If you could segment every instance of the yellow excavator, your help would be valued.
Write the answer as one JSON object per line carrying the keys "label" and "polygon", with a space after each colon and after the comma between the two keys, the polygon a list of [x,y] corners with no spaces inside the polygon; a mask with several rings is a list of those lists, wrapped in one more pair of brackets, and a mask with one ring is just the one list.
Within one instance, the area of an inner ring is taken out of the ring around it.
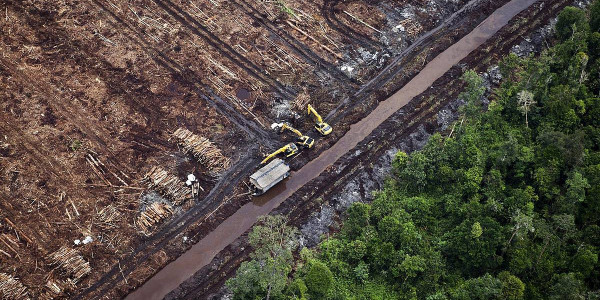
{"label": "yellow excavator", "polygon": [[288,157],[295,155],[299,150],[295,143],[289,143],[272,153],[265,157],[261,163],[262,164],[264,164],[274,157],[283,152],[285,156]]}
{"label": "yellow excavator", "polygon": [[290,125],[287,123],[282,123],[278,124],[274,124],[274,127],[280,127],[280,133],[284,132],[286,129],[292,132],[298,136],[297,141],[296,139],[296,144],[304,149],[311,149],[314,144],[314,139],[306,135],[304,135],[298,130],[294,128]]}
{"label": "yellow excavator", "polygon": [[332,131],[332,127],[323,121],[322,118],[313,107],[309,104],[308,105],[308,115],[313,114],[315,118],[316,124],[315,122],[315,127],[320,134],[324,136],[329,135]]}

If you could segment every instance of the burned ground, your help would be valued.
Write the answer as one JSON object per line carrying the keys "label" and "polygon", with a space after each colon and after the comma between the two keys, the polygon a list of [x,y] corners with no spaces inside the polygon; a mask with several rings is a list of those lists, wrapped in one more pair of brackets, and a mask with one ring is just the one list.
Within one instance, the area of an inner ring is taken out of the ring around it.
{"label": "burned ground", "polygon": [[[355,122],[371,110],[376,103],[414,75],[429,60],[475,26],[482,18],[506,1],[289,1],[185,1],[151,0],[114,1],[106,0],[54,0],[46,1],[2,1],[0,75],[0,208],[0,271],[18,278],[31,298],[79,296],[125,295],[248,200],[245,178],[263,156],[287,141],[270,131],[269,123],[285,120],[314,135],[303,107],[294,107],[294,100],[305,90],[312,104],[337,127],[333,136],[319,140],[318,151],[329,146]],[[182,127],[210,140],[232,163],[219,179],[211,176],[209,170],[180,148],[170,134]],[[189,172],[195,174],[203,190],[180,205],[148,189],[142,178],[152,167],[159,167],[183,181]],[[49,255],[65,245],[78,251],[91,268],[90,274],[75,283],[70,275],[56,269]],[[155,201],[172,208],[173,214],[160,219],[147,235],[136,223]],[[296,169],[316,155],[317,151],[300,155],[291,162]],[[73,244],[89,236],[94,240],[90,244]],[[478,12],[468,19],[463,16],[474,11]]]}

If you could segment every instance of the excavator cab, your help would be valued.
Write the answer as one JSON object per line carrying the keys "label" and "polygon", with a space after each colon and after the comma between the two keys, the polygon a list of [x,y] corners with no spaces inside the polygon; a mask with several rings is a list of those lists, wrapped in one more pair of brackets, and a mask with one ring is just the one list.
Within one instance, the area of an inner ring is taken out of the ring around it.
{"label": "excavator cab", "polygon": [[322,117],[316,111],[309,103],[307,107],[308,109],[308,115],[313,114],[315,119],[315,128],[321,135],[325,136],[331,133],[332,131],[332,127],[323,121]]}
{"label": "excavator cab", "polygon": [[310,147],[311,149],[314,144],[314,139],[301,133],[300,131],[294,128],[290,125],[287,123],[276,123],[272,125],[272,129],[279,128],[280,128],[280,133],[284,132],[286,129],[292,132],[298,136],[296,140],[296,144],[304,149],[309,149]]}
{"label": "excavator cab", "polygon": [[311,149],[314,144],[314,139],[308,136],[301,136],[296,139],[296,144],[300,145],[302,148],[307,149]]}
{"label": "excavator cab", "polygon": [[332,131],[332,127],[326,123],[322,122],[321,123],[317,123],[315,124],[315,128],[321,135],[325,136],[331,133]]}
{"label": "excavator cab", "polygon": [[290,143],[284,147],[287,149],[284,151],[284,155],[287,157],[293,156],[293,155],[297,154],[298,150],[299,150],[297,146],[293,143]]}
{"label": "excavator cab", "polygon": [[293,156],[293,155],[297,154],[299,150],[295,143],[290,143],[271,153],[260,163],[263,164],[267,162],[272,158],[276,156],[281,153],[282,153],[287,157]]}

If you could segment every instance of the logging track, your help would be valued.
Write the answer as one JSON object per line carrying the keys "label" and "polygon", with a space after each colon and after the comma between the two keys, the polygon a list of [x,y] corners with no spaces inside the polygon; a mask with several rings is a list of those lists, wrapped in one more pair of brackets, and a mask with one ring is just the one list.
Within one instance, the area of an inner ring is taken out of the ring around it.
{"label": "logging track", "polygon": [[299,41],[284,30],[278,30],[276,25],[245,0],[238,1],[233,1],[232,3],[243,11],[256,22],[257,22],[284,43],[295,53],[303,58],[309,63],[323,69],[332,76],[333,79],[341,83],[345,83],[358,84],[357,80],[348,77],[334,65],[326,60],[310,49],[310,47]]}
{"label": "logging track", "polygon": [[277,80],[272,78],[262,69],[224,42],[207,28],[186,12],[175,4],[168,0],[151,0],[155,3],[162,9],[194,34],[202,39],[239,67],[244,70],[250,75],[268,84],[277,91],[284,97],[288,99],[294,99],[298,92],[290,88],[285,86]]}

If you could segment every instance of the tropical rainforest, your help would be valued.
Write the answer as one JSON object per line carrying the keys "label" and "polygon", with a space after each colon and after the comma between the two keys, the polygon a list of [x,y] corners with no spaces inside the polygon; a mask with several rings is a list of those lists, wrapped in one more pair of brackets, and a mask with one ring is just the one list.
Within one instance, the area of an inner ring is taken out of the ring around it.
{"label": "tropical rainforest", "polygon": [[255,250],[250,261],[244,263],[226,284],[235,299],[582,299],[600,299],[600,268],[598,262],[600,233],[600,1],[596,1],[587,11],[568,6],[559,16],[555,28],[554,45],[540,54],[525,58],[510,54],[501,61],[502,84],[487,95],[491,101],[486,108],[481,100],[486,91],[481,78],[471,70],[462,75],[467,87],[461,96],[466,103],[450,134],[434,134],[423,149],[409,154],[398,152],[384,188],[371,203],[355,203],[348,209],[341,230],[314,249],[298,249],[297,230],[288,226],[284,216],[263,217],[248,238]]}

